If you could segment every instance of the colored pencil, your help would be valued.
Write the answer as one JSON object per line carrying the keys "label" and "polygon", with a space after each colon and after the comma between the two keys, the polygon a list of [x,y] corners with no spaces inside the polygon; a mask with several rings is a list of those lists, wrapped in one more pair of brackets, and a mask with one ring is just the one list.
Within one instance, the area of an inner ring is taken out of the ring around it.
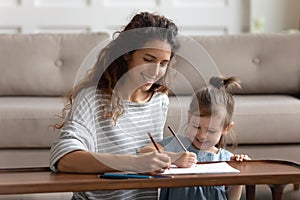
{"label": "colored pencil", "polygon": [[183,150],[187,152],[187,150],[176,134],[170,126],[168,126],[169,129],[180,145],[183,149]]}
{"label": "colored pencil", "polygon": [[153,144],[158,152],[160,153],[160,151],[154,139],[150,133],[148,131],[148,134]]}

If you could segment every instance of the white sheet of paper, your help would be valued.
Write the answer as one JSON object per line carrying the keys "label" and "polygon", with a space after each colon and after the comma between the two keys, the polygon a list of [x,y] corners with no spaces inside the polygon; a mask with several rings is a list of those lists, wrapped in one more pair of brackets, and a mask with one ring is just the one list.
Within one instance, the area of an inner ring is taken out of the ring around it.
{"label": "white sheet of paper", "polygon": [[224,162],[220,162],[216,163],[202,164],[197,164],[193,167],[189,168],[184,168],[172,167],[164,172],[163,174],[193,174],[212,173],[239,173],[240,171],[230,166],[228,163]]}

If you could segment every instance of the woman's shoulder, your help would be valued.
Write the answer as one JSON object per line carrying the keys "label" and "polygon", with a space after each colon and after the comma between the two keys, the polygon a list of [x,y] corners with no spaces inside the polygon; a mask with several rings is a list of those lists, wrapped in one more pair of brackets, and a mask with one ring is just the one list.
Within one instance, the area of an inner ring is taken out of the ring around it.
{"label": "woman's shoulder", "polygon": [[152,95],[151,101],[159,101],[166,104],[167,106],[169,103],[169,99],[167,94],[162,92],[154,92],[153,97]]}
{"label": "woman's shoulder", "polygon": [[81,88],[73,98],[75,98],[76,99],[85,97],[86,98],[94,95],[96,91],[96,88],[94,87],[84,87],[86,88]]}
{"label": "woman's shoulder", "polygon": [[101,106],[108,103],[109,102],[109,98],[108,95],[101,93],[102,92],[96,89],[98,88],[94,87],[89,87],[85,88],[82,88],[73,99],[73,103],[72,107],[74,108],[76,107],[85,109],[88,108],[92,108],[96,109],[96,107]]}
{"label": "woman's shoulder", "polygon": [[162,92],[154,92],[152,98],[167,98],[168,100],[168,95],[166,93]]}

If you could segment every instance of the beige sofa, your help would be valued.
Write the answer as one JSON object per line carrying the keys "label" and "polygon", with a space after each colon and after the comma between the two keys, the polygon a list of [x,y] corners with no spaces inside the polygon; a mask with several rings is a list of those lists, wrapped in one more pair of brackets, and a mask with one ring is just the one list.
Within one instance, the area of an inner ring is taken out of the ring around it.
{"label": "beige sofa", "polygon": [[255,159],[284,159],[300,163],[300,157],[296,155],[300,152],[300,56],[300,34],[243,34],[245,35],[223,36],[198,36],[193,38],[197,43],[202,45],[215,64],[214,66],[207,61],[203,63],[210,65],[204,68],[202,63],[197,63],[181,57],[177,59],[175,67],[177,71],[172,78],[173,87],[172,88],[176,96],[170,97],[170,104],[167,123],[168,123],[180,129],[185,123],[186,115],[186,111],[190,101],[190,94],[198,88],[205,85],[207,74],[217,73],[215,69],[206,69],[216,67],[221,75],[228,76],[236,76],[240,78],[242,82],[242,89],[237,89],[233,91],[235,95],[236,103],[234,122],[235,120],[235,131],[238,137],[239,148],[235,152],[243,152],[248,154]]}
{"label": "beige sofa", "polygon": [[[283,159],[300,163],[300,99],[300,34],[247,34],[231,36],[206,36],[189,38],[189,42],[203,46],[206,51],[199,52],[199,57],[206,61],[205,65],[215,65],[220,74],[227,76],[238,76],[242,81],[243,89],[234,91],[237,102],[235,120],[239,142],[239,146],[235,152],[247,153],[254,159]],[[49,147],[59,133],[47,125],[57,122],[55,115],[59,114],[63,105],[62,96],[72,87],[78,70],[84,59],[95,46],[110,37],[105,33],[87,33],[83,34],[40,34],[18,35],[8,34],[0,35],[0,58],[1,62],[0,91],[0,158],[0,167],[25,167],[48,166]],[[185,123],[187,110],[193,90],[205,85],[207,74],[202,74],[204,63],[194,61],[181,55],[176,57],[176,61],[172,75],[172,91],[174,95],[170,95],[170,103],[167,124],[180,131]],[[62,194],[0,196],[0,199],[66,199],[70,198],[70,193]],[[292,191],[289,187],[285,198],[298,198],[299,193]],[[263,188],[257,199],[271,198],[268,192]],[[166,129],[164,134],[168,135],[170,131]],[[193,51],[197,56],[197,51]],[[211,57],[207,57],[207,52]]]}
{"label": "beige sofa", "polygon": [[[196,36],[191,39],[203,46],[207,54],[197,50],[200,57],[199,59],[206,60],[202,63],[197,63],[197,58],[192,57],[188,59],[182,57],[176,58],[177,62],[175,66],[176,71],[172,78],[172,89],[176,95],[170,97],[170,103],[167,123],[174,127],[181,132],[186,123],[188,106],[191,99],[190,95],[193,91],[206,84],[208,78],[206,74],[218,74],[215,69],[207,70],[207,68],[216,66],[220,74],[227,76],[236,76],[240,78],[242,82],[242,89],[234,90],[236,102],[235,114],[234,118],[235,124],[235,132],[238,138],[238,148],[233,152],[238,153],[245,153],[249,155],[254,159],[282,159],[300,163],[300,74],[300,34],[242,34],[244,35],[222,36]],[[271,192],[268,187],[263,185],[257,187],[257,199],[271,199]],[[291,185],[285,188],[284,199],[300,199],[300,191],[293,191]],[[206,59],[208,53],[215,64],[212,64]],[[165,129],[165,134],[169,134],[169,130]],[[198,72],[204,71],[205,73]]]}

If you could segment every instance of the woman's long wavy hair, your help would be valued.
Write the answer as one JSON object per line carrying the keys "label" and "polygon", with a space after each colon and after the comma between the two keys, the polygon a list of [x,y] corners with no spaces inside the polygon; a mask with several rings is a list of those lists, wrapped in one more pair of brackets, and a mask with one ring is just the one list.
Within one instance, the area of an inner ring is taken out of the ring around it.
{"label": "woman's long wavy hair", "polygon": [[[168,42],[171,47],[171,59],[172,59],[179,47],[179,43],[177,39],[178,27],[170,20],[163,16],[147,12],[142,12],[135,15],[123,30],[114,33],[114,38],[106,47],[102,49],[98,56],[96,63],[92,69],[88,71],[85,78],[71,90],[67,93],[67,100],[62,111],[62,115],[61,118],[65,120],[69,112],[72,108],[73,100],[76,96],[83,88],[87,88],[95,85],[98,93],[105,94],[100,96],[107,98],[109,104],[103,107],[104,115],[99,117],[105,118],[103,119],[112,118],[116,124],[116,122],[119,116],[125,112],[121,102],[116,93],[115,86],[120,79],[128,70],[127,62],[124,57],[125,54],[130,55],[136,50],[142,48],[148,41],[158,40]],[[168,89],[165,82],[166,75],[153,84],[149,91],[150,93],[155,91],[168,93]],[[62,129],[64,122],[61,124],[55,124],[53,128]]]}

